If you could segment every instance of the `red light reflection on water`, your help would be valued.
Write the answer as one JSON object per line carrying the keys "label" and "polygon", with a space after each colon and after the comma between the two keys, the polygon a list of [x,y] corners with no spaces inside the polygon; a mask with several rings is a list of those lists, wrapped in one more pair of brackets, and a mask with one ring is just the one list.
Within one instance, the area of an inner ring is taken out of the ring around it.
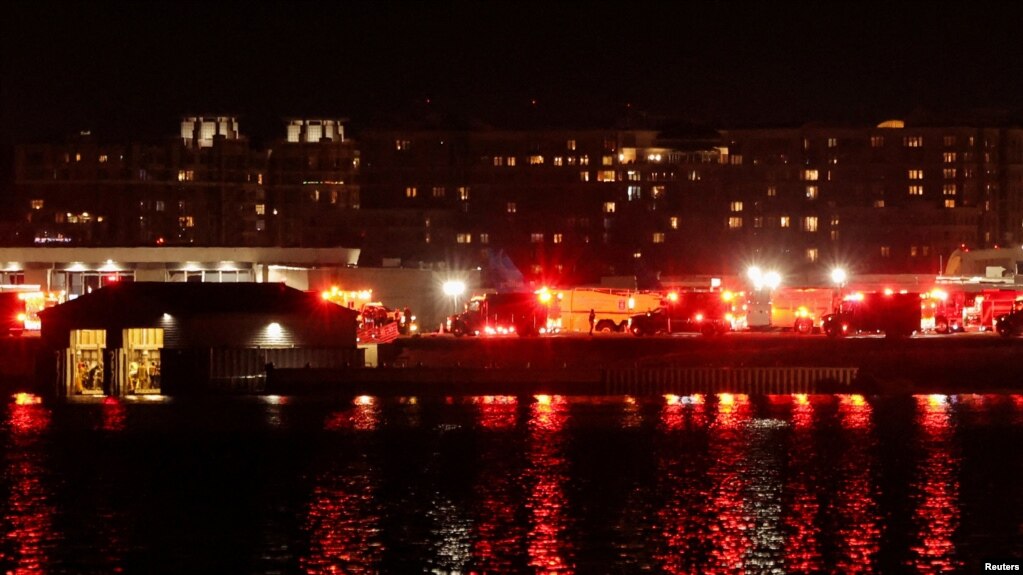
{"label": "red light reflection on water", "polygon": [[816,481],[812,471],[814,456],[814,407],[807,395],[799,394],[791,396],[791,416],[792,434],[788,452],[788,471],[783,489],[783,498],[788,503],[782,520],[788,535],[785,546],[784,565],[787,573],[811,573],[820,572],[822,567],[819,540],[820,530],[815,521],[821,508],[814,488]]}
{"label": "red light reflection on water", "polygon": [[479,424],[484,428],[493,430],[514,428],[516,421],[516,412],[518,405],[518,399],[513,396],[484,396],[473,398],[473,402],[478,406],[479,416]]}
{"label": "red light reflection on water", "polygon": [[701,429],[706,426],[707,420],[704,398],[701,394],[684,396],[670,395],[664,396],[665,403],[662,409],[659,424],[662,429],[669,431],[677,431],[696,428]]}
{"label": "red light reflection on water", "polygon": [[530,529],[527,546],[530,566],[538,573],[546,574],[575,572],[565,559],[566,550],[563,535],[566,529],[566,519],[565,508],[567,503],[563,487],[567,477],[566,461],[562,449],[563,439],[561,435],[568,417],[567,403],[563,397],[540,395],[530,407],[529,429],[531,441],[528,456],[529,466],[525,475],[531,489],[526,505],[530,515]]}
{"label": "red light reflection on water", "polygon": [[3,475],[10,484],[10,490],[5,504],[0,505],[4,512],[0,523],[5,531],[2,538],[8,543],[0,548],[0,564],[6,565],[6,573],[21,575],[44,573],[48,570],[49,544],[58,539],[54,523],[55,508],[50,502],[52,494],[43,481],[43,469],[39,463],[38,452],[32,448],[38,437],[50,425],[51,411],[38,403],[17,403],[11,404],[7,424],[11,431],[10,444],[3,459],[5,464]]}
{"label": "red light reflection on water", "polygon": [[353,400],[353,405],[349,408],[334,412],[328,415],[324,423],[324,429],[331,431],[353,429],[359,431],[370,431],[378,429],[381,416],[377,398],[370,396],[359,396]]}
{"label": "red light reflection on water", "polygon": [[751,418],[749,397],[745,395],[718,394],[717,412],[710,430],[711,467],[707,473],[713,484],[711,489],[709,510],[714,514],[710,519],[708,541],[711,546],[708,562],[700,572],[710,574],[732,574],[743,571],[746,556],[752,545],[751,536],[756,523],[752,513],[745,508],[745,493],[748,486],[745,474],[745,459],[748,455],[749,439],[743,429]]}
{"label": "red light reflection on water", "polygon": [[846,438],[846,447],[837,463],[838,480],[834,505],[839,520],[836,565],[840,573],[876,573],[876,556],[880,546],[881,531],[879,507],[874,487],[875,482],[873,475],[874,457],[871,451],[874,442],[872,408],[862,395],[838,395],[838,416]]}
{"label": "red light reflection on water", "polygon": [[126,422],[126,412],[124,404],[118,399],[114,397],[108,397],[103,399],[102,408],[102,421],[101,426],[104,431],[120,432],[124,430]]}
{"label": "red light reflection on water", "polygon": [[922,445],[925,455],[917,466],[913,486],[916,490],[911,496],[915,504],[914,523],[918,528],[916,541],[910,550],[913,557],[909,563],[919,573],[942,573],[955,572],[962,566],[955,556],[955,546],[952,539],[959,522],[958,494],[959,490],[958,472],[959,460],[953,449],[954,436],[950,419],[950,399],[943,395],[926,396],[916,396],[917,422],[920,428]]}
{"label": "red light reflection on water", "polygon": [[366,574],[377,573],[383,549],[379,541],[379,514],[375,503],[373,485],[377,482],[365,472],[355,473],[324,474],[313,491],[305,526],[310,535],[310,545],[309,556],[301,558],[300,563],[304,572],[310,575],[331,574]]}

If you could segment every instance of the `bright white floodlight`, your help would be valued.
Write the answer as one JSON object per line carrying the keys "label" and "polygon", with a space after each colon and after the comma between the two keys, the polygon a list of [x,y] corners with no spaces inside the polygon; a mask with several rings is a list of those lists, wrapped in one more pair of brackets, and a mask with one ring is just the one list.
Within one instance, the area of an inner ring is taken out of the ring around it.
{"label": "bright white floodlight", "polygon": [[443,283],[442,288],[444,294],[453,297],[458,297],[465,293],[466,286],[463,281],[455,280],[451,280]]}
{"label": "bright white floodlight", "polygon": [[831,272],[831,278],[833,282],[838,285],[841,285],[845,283],[847,279],[847,274],[845,270],[841,268],[834,268]]}

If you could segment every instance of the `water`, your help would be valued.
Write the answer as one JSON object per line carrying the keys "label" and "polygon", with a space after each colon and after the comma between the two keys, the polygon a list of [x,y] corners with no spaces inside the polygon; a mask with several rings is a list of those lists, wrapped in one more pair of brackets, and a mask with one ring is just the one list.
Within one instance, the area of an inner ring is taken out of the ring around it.
{"label": "water", "polygon": [[723,395],[656,398],[361,398],[337,403],[255,398],[201,402],[154,402],[3,406],[0,433],[0,562],[7,573],[709,573],[918,573],[979,572],[986,559],[1023,558],[1023,396],[933,396],[882,398],[837,395],[748,397]]}

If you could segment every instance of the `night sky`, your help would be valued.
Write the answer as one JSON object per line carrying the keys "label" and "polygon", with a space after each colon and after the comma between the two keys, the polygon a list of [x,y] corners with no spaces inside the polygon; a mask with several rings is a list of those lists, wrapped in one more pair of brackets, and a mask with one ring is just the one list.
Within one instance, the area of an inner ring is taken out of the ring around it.
{"label": "night sky", "polygon": [[475,118],[499,127],[537,123],[605,127],[624,116],[669,117],[714,127],[796,125],[811,121],[871,123],[920,112],[950,116],[976,110],[1006,110],[1017,119],[1023,106],[1023,12],[1021,3],[939,3],[719,2],[609,3],[475,2],[353,3],[345,2],[231,3],[195,2],[42,2],[17,0],[2,7],[2,144],[55,140],[87,128],[101,139],[154,138],[176,134],[179,116],[188,113],[225,113],[239,116],[243,132],[258,141],[282,136],[282,117],[294,115],[348,117],[353,128],[400,122],[429,113]]}

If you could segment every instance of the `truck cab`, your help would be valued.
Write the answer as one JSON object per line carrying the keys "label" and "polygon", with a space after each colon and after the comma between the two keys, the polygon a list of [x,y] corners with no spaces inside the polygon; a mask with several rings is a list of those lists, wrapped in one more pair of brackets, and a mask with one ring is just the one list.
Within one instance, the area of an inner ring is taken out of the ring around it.
{"label": "truck cab", "polygon": [[464,312],[450,317],[447,322],[448,331],[458,337],[466,335],[500,335],[517,334],[523,336],[535,335],[546,331],[547,317],[547,308],[538,294],[530,292],[521,293],[494,293],[473,297],[466,305]]}
{"label": "truck cab", "polygon": [[838,337],[857,334],[884,333],[886,337],[893,338],[908,337],[921,329],[921,294],[907,292],[897,293],[887,290],[883,292],[871,293],[854,293],[843,298],[837,312],[823,316],[822,329],[828,337]]}
{"label": "truck cab", "polygon": [[730,307],[721,292],[688,292],[669,295],[659,308],[643,314],[634,315],[629,318],[628,330],[637,336],[691,332],[704,334],[709,336],[728,332],[731,328],[730,315]]}

